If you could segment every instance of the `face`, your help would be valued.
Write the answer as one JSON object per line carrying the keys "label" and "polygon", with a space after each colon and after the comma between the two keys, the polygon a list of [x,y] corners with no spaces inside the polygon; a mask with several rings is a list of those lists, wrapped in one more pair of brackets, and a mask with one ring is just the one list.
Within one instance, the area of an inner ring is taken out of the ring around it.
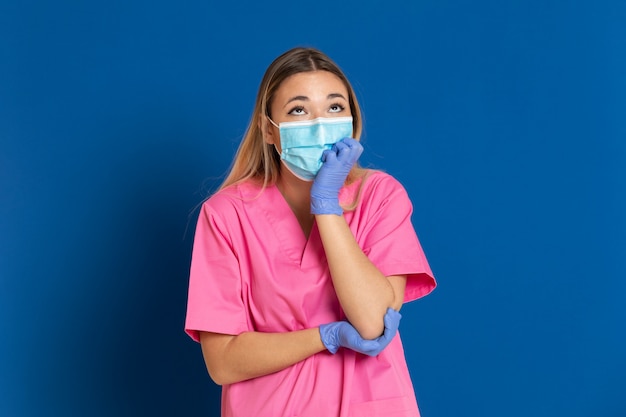
{"label": "face", "polygon": [[[349,97],[347,88],[337,76],[327,71],[312,71],[295,74],[285,79],[275,93],[270,109],[273,121],[277,124],[283,122],[309,120],[321,117],[347,117],[352,116],[349,104]],[[267,129],[264,140],[269,144],[273,144],[278,148],[278,152],[281,152],[280,144],[279,129],[270,123],[267,123]]]}

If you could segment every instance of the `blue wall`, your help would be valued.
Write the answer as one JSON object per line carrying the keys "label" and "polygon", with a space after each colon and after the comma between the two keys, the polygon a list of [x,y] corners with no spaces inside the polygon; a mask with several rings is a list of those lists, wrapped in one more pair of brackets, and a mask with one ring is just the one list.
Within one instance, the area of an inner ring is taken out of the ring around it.
{"label": "blue wall", "polygon": [[127,1],[26,1],[0,3],[0,416],[133,416],[218,415],[219,390],[206,375],[199,348],[183,334],[188,268],[197,206],[226,170],[247,124],[261,74],[274,57],[294,45],[311,45],[323,49],[344,68],[358,91],[366,118],[363,163],[388,170],[404,183],[415,203],[414,222],[440,286],[431,296],[406,306],[401,329],[423,416],[626,416],[626,310],[623,296],[626,292],[626,3],[619,1],[461,1],[272,3]]}

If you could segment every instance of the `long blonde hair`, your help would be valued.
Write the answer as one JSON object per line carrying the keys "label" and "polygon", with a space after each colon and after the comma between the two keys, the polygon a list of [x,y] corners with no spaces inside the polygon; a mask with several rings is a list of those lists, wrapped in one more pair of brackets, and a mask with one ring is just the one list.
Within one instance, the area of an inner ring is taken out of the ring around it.
{"label": "long blonde hair", "polygon": [[[272,101],[277,90],[285,79],[292,75],[303,72],[322,70],[330,72],[337,76],[344,84],[348,91],[350,108],[353,119],[353,137],[359,141],[362,130],[362,114],[354,90],[344,73],[330,58],[317,49],[297,47],[285,52],[273,61],[266,71],[260,85],[250,123],[236,153],[229,173],[219,188],[220,190],[233,184],[251,179],[256,180],[261,184],[263,188],[276,182],[280,174],[280,157],[272,145],[264,142],[262,129],[267,122],[267,117],[271,115],[269,111]],[[355,165],[345,183],[350,183],[364,176],[367,170]]]}

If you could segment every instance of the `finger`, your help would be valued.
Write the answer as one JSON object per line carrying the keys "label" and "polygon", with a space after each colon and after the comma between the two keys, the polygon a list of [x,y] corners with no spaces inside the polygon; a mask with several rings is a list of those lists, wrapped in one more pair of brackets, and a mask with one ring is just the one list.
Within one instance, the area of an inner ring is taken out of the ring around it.
{"label": "finger", "polygon": [[356,140],[356,139],[349,137],[345,137],[347,138],[343,138],[341,141],[347,145],[351,148],[357,147],[361,147],[362,146],[359,141]]}
{"label": "finger", "polygon": [[371,356],[376,356],[382,349],[387,344],[383,344],[377,339],[373,340],[366,340],[362,341],[359,348],[359,352]]}
{"label": "finger", "polygon": [[333,146],[337,151],[338,155],[347,149],[349,149],[349,147],[346,143],[342,141],[337,141]]}
{"label": "finger", "polygon": [[401,320],[402,316],[399,312],[391,308],[388,308],[386,313],[384,317],[384,324],[385,328],[395,332],[398,329],[400,320]]}
{"label": "finger", "polygon": [[346,163],[351,165],[355,163],[358,159],[363,151],[362,145],[357,141],[351,138],[345,138],[338,142],[337,145],[341,144],[340,152],[338,152],[338,158],[342,161]]}
{"label": "finger", "polygon": [[337,155],[339,160],[344,161],[349,163],[353,163],[352,159],[354,158],[352,156],[353,152],[353,148],[349,147],[346,143],[342,142],[338,142],[337,145],[338,151]]}
{"label": "finger", "polygon": [[328,155],[333,154],[336,158],[336,152],[331,149],[327,149],[322,152],[321,161],[324,162],[327,160],[328,156]]}
{"label": "finger", "polygon": [[336,152],[332,149],[327,150],[323,151],[321,160],[325,163],[331,163],[337,160],[337,156]]}
{"label": "finger", "polygon": [[375,340],[378,344],[378,352],[380,352],[386,348],[392,341],[397,333],[391,333],[385,332],[385,334],[384,334]]}

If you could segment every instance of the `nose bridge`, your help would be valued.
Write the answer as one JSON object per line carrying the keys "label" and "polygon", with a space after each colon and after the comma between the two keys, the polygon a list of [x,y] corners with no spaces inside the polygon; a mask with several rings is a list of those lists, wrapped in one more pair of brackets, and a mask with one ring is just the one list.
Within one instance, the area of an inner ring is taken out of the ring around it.
{"label": "nose bridge", "polygon": [[319,138],[324,139],[326,139],[328,135],[328,124],[320,123],[319,122],[316,126],[316,134]]}
{"label": "nose bridge", "polygon": [[320,91],[310,95],[310,103],[311,119],[322,117],[328,117],[327,112],[329,105],[328,100],[325,94]]}

